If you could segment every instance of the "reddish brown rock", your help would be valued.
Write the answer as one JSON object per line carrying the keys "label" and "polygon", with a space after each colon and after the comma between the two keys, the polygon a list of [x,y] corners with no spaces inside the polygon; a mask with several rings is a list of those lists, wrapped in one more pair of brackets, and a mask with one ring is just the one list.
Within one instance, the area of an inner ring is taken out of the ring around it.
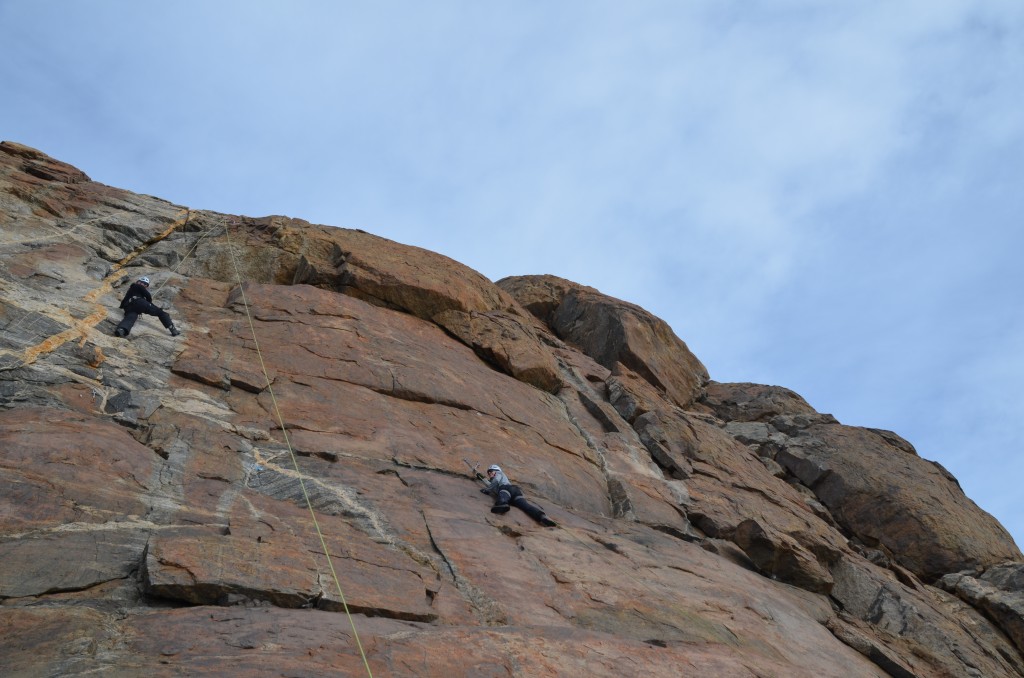
{"label": "reddish brown rock", "polygon": [[815,593],[829,593],[833,586],[833,579],[827,568],[820,563],[792,537],[764,525],[753,519],[747,519],[737,525],[733,533],[733,540],[747,555],[760,571],[772,577]]}
{"label": "reddish brown rock", "polygon": [[[284,216],[252,219],[180,207],[94,183],[36,152],[0,152],[0,655],[4,675],[477,675],[1012,676],[1023,672],[1020,655],[998,626],[1012,634],[1013,618],[969,597],[987,617],[952,595],[931,588],[900,564],[904,556],[924,562],[962,562],[966,549],[933,536],[954,529],[965,514],[938,515],[926,544],[875,540],[839,522],[868,509],[863,496],[823,484],[829,468],[838,479],[859,471],[844,458],[909,460],[905,485],[931,500],[932,475],[916,473],[921,460],[896,434],[842,427],[788,390],[754,385],[712,385],[698,402],[706,376],[682,343],[640,309],[557,278],[531,279],[516,295],[563,332],[564,343],[502,290],[450,259],[355,231],[312,226]],[[143,318],[129,340],[111,336],[124,282],[144,271],[185,334],[173,338]],[[520,510],[494,515],[465,462],[500,463],[533,503],[540,505],[560,527],[541,527]],[[884,518],[890,498],[884,493],[869,498]],[[901,533],[892,522],[882,522],[887,539]],[[919,509],[895,492],[901,510]]]}
{"label": "reddish brown rock", "polygon": [[0,409],[0,473],[5,491],[0,494],[0,534],[22,533],[53,528],[69,524],[99,524],[124,520],[128,516],[144,516],[149,508],[146,496],[157,457],[150,449],[138,443],[124,429],[100,419],[67,411],[47,408]]}
{"label": "reddish brown rock", "polygon": [[56,160],[37,150],[11,141],[1,141],[0,146],[0,153],[5,153],[21,161],[20,170],[35,177],[50,181],[57,181],[71,184],[91,181],[87,175],[69,164]]}
{"label": "reddish brown rock", "polygon": [[[278,288],[250,286],[247,293],[250,314],[262,339],[264,364],[274,365],[277,400],[289,428],[296,429],[295,438],[307,451],[331,453],[362,449],[374,457],[397,458],[411,464],[438,463],[440,454],[448,459],[443,464],[454,473],[466,470],[461,457],[472,449],[465,442],[475,440],[475,458],[504,458],[511,467],[542,464],[554,481],[550,488],[573,486],[559,478],[556,468],[567,463],[586,468],[593,466],[584,439],[563,419],[561,405],[550,396],[534,396],[529,386],[509,380],[482,363],[472,351],[449,338],[435,326],[405,314],[375,307],[352,298],[305,286]],[[210,329],[220,357],[216,363],[233,372],[259,361],[245,332],[232,333],[233,323],[215,321]],[[391,424],[386,438],[374,434],[385,411]],[[267,392],[259,396],[268,409],[259,408],[253,415],[263,419],[273,404]],[[449,431],[429,421],[440,413],[452,423]],[[178,359],[194,364],[203,354],[185,350]],[[242,314],[239,294],[227,301]],[[581,497],[577,505],[597,508],[599,504]],[[232,334],[218,335],[219,327]]]}
{"label": "reddish brown rock", "polygon": [[[499,368],[518,379],[549,392],[557,391],[562,383],[553,356],[532,330],[527,316],[507,294],[477,272],[442,255],[393,242],[361,231],[331,228],[315,230],[307,225],[299,236],[294,229],[284,231],[278,236],[285,243],[301,240],[301,257],[293,283],[304,283],[336,290],[379,305],[402,310],[418,317],[436,322]],[[311,232],[321,237],[315,240],[309,237]]]}
{"label": "reddish brown rock", "polygon": [[791,390],[780,387],[746,383],[725,383],[711,382],[707,386],[702,402],[710,408],[720,419],[731,422],[764,422],[781,415],[817,414],[813,408],[800,396]]}
{"label": "reddish brown rock", "polygon": [[558,367],[552,354],[540,341],[524,318],[506,312],[494,311],[484,313],[450,310],[434,315],[434,321],[476,351],[483,358],[519,380],[548,392],[557,392],[562,384]]}
{"label": "reddish brown rock", "polygon": [[653,412],[641,416],[636,423],[640,437],[666,475],[682,479],[690,497],[685,508],[691,522],[708,536],[732,540],[745,551],[753,563],[767,575],[816,592],[827,592],[831,585],[828,568],[846,549],[844,542],[815,512],[804,496],[791,485],[776,477],[768,467],[739,442],[716,427],[695,416]]}
{"label": "reddish brown rock", "polygon": [[304,222],[298,222],[302,229],[280,233],[280,239],[300,239],[304,242],[303,255],[305,260],[294,282],[334,289],[426,319],[448,310],[475,311],[510,310],[514,305],[509,297],[481,274],[445,256],[415,247],[400,244],[362,231],[322,227],[306,228]]}
{"label": "reddish brown rock", "polygon": [[620,364],[614,366],[612,375],[606,381],[607,398],[614,408],[625,420],[632,422],[648,412],[659,411],[665,408],[665,402],[656,389],[644,379]]}
{"label": "reddish brown rock", "polygon": [[94,608],[79,606],[61,606],[57,607],[0,607],[0,636],[4,640],[2,664],[4,673],[11,676],[66,675],[82,674],[102,667],[111,672],[129,673],[141,665],[139,659],[128,659],[121,653],[111,654],[112,649],[119,646],[124,633],[113,615]]}
{"label": "reddish brown rock", "polygon": [[152,526],[141,522],[131,523],[127,522],[119,525],[89,526],[69,526],[63,530],[28,536],[0,543],[0,598],[22,598],[66,591],[77,591],[110,581],[128,578],[137,570]]}
{"label": "reddish brown rock", "polygon": [[[928,586],[908,575],[873,567],[866,561],[856,558],[844,557],[831,568],[834,580],[831,596],[844,611],[828,625],[832,628],[837,624],[856,631],[858,635],[870,634],[870,646],[858,649],[867,656],[877,657],[879,652],[884,653],[884,660],[876,660],[877,665],[888,668],[890,661],[912,667],[911,675],[942,673],[937,667],[947,665],[950,652],[961,656],[965,662],[983,675],[1016,675],[1024,673],[1024,659],[1014,650],[1006,636],[986,621],[979,611],[936,588]],[[1002,657],[1006,664],[992,663],[992,651]],[[972,628],[970,638],[964,638],[959,633],[962,628]],[[861,638],[858,643],[847,643],[856,648],[865,641]],[[947,624],[950,619],[958,620],[955,625]],[[971,671],[959,671],[964,675],[970,675]],[[837,632],[842,640],[845,634]]]}
{"label": "reddish brown rock", "polygon": [[228,530],[193,528],[165,531],[153,537],[148,548],[142,580],[148,595],[184,601],[195,605],[268,604],[284,608],[314,607],[340,611],[343,593],[352,611],[373,611],[397,618],[424,621],[436,619],[438,615],[430,610],[430,598],[440,588],[430,573],[398,553],[376,544],[338,520],[322,519],[334,571],[339,575],[335,582],[317,535],[308,530],[301,512],[261,499],[258,521],[237,511]]}
{"label": "reddish brown rock", "polygon": [[[158,676],[191,673],[251,675],[272,664],[284,672],[353,675],[379,675],[453,676],[526,675],[541,677],[582,674],[612,678],[637,672],[654,677],[678,676],[680,671],[710,673],[717,676],[752,676],[753,670],[772,671],[785,667],[785,653],[763,648],[749,648],[750,654],[722,655],[704,643],[667,643],[663,646],[619,637],[596,630],[548,629],[538,636],[515,627],[432,627],[383,619],[354,617],[355,632],[343,617],[314,612],[257,609],[215,610],[192,608],[137,619],[132,629],[126,629],[127,649],[147,672]],[[870,668],[866,660],[851,652],[843,655],[841,671],[824,656],[808,657],[804,675],[837,676],[884,676]],[[210,624],[212,633],[188,637],[187,630],[203,620]],[[815,641],[827,639],[815,632],[800,647],[812,648]],[[367,657],[365,664],[353,639],[356,632]]]}
{"label": "reddish brown rock", "polygon": [[988,569],[977,577],[964,573],[948,574],[938,581],[938,586],[956,595],[997,622],[1020,651],[1024,652],[1024,563],[1006,563]]}
{"label": "reddish brown rock", "polygon": [[596,290],[551,276],[522,276],[502,279],[498,284],[549,326],[558,337],[574,345],[609,369],[619,364],[640,375],[677,405],[685,407],[700,396],[708,379],[707,370],[665,322],[634,305],[602,294]]}
{"label": "reddish brown rock", "polygon": [[777,460],[816,495],[838,522],[869,546],[880,544],[896,556],[897,561],[927,581],[933,581],[945,574],[972,568],[982,568],[1009,560],[1020,561],[1024,558],[1002,526],[964,495],[956,481],[938,466],[892,444],[893,435],[868,429],[825,423],[799,429],[777,456]]}

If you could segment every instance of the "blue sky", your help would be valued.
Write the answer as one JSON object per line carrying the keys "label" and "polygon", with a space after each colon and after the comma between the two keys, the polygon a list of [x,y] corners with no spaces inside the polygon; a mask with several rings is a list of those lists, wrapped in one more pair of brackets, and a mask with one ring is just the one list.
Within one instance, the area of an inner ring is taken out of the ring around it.
{"label": "blue sky", "polygon": [[551,272],[641,305],[669,322],[718,380],[785,385],[846,424],[892,429],[953,472],[972,499],[997,517],[1024,546],[1024,398],[1024,323],[1022,317],[1024,227],[1024,4],[1017,0],[938,0],[582,2],[267,2],[0,0],[0,137],[33,146],[85,170],[94,180],[198,208],[254,216],[280,214],[367,231],[448,255],[492,277]]}

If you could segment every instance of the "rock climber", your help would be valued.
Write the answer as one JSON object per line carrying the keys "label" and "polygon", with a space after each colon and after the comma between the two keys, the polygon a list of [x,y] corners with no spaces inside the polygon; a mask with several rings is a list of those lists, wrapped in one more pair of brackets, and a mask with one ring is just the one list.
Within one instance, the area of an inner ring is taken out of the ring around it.
{"label": "rock climber", "polygon": [[143,276],[131,284],[120,304],[120,308],[124,310],[124,317],[115,330],[115,335],[119,337],[126,337],[130,332],[140,314],[156,316],[173,337],[180,334],[166,311],[152,303],[152,297],[148,289],[150,282],[148,277]]}
{"label": "rock climber", "polygon": [[506,476],[498,465],[492,464],[486,471],[486,478],[477,473],[477,477],[489,484],[480,490],[483,494],[491,494],[494,498],[494,504],[490,510],[494,513],[503,514],[509,510],[511,505],[516,506],[536,521],[547,527],[555,527],[556,523],[548,517],[542,509],[527,500],[518,486],[511,484]]}

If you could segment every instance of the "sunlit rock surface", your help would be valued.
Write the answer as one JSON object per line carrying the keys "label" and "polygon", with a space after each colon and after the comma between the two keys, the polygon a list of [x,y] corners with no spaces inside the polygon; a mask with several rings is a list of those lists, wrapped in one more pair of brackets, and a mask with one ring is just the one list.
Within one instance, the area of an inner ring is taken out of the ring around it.
{"label": "sunlit rock surface", "polygon": [[[364,233],[279,217],[251,218],[196,210],[94,183],[82,171],[21,145],[3,142],[0,153],[0,675],[57,675],[698,676],[1022,676],[1022,555],[1003,528],[963,494],[955,479],[892,432],[845,426],[781,386],[717,383],[667,324],[638,307],[554,276],[523,276],[494,283],[450,258]],[[543,528],[518,510],[493,515],[469,468],[497,462],[559,525]],[[127,340],[112,335],[125,285],[142,274],[184,334],[175,338],[145,315]]]}

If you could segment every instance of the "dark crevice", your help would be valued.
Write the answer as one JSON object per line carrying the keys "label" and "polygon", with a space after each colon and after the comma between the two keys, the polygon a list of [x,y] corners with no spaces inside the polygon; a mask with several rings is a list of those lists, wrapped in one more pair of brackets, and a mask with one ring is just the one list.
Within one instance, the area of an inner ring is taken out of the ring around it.
{"label": "dark crevice", "polygon": [[660,524],[646,524],[654,530],[689,543],[701,543],[705,540],[704,536],[685,531],[679,528],[670,525]]}
{"label": "dark crevice", "polygon": [[456,573],[455,567],[437,543],[433,535],[425,515],[421,513],[429,541],[431,546],[435,552],[441,559],[454,585],[459,589],[459,579]]}
{"label": "dark crevice", "polygon": [[70,593],[77,593],[87,591],[115,581],[126,581],[133,578],[133,574],[126,575],[89,583],[81,586],[55,587],[39,593],[30,594],[23,596],[8,596],[0,595],[0,601],[40,598],[51,595]]}
{"label": "dark crevice", "polygon": [[[349,603],[347,607],[350,614],[361,614],[368,617],[378,617],[403,621],[430,623],[438,620],[438,615],[434,613],[419,613],[368,606],[363,606]],[[333,612],[345,612],[345,608],[339,603],[329,602],[325,599],[320,599],[316,605],[317,609]]]}

